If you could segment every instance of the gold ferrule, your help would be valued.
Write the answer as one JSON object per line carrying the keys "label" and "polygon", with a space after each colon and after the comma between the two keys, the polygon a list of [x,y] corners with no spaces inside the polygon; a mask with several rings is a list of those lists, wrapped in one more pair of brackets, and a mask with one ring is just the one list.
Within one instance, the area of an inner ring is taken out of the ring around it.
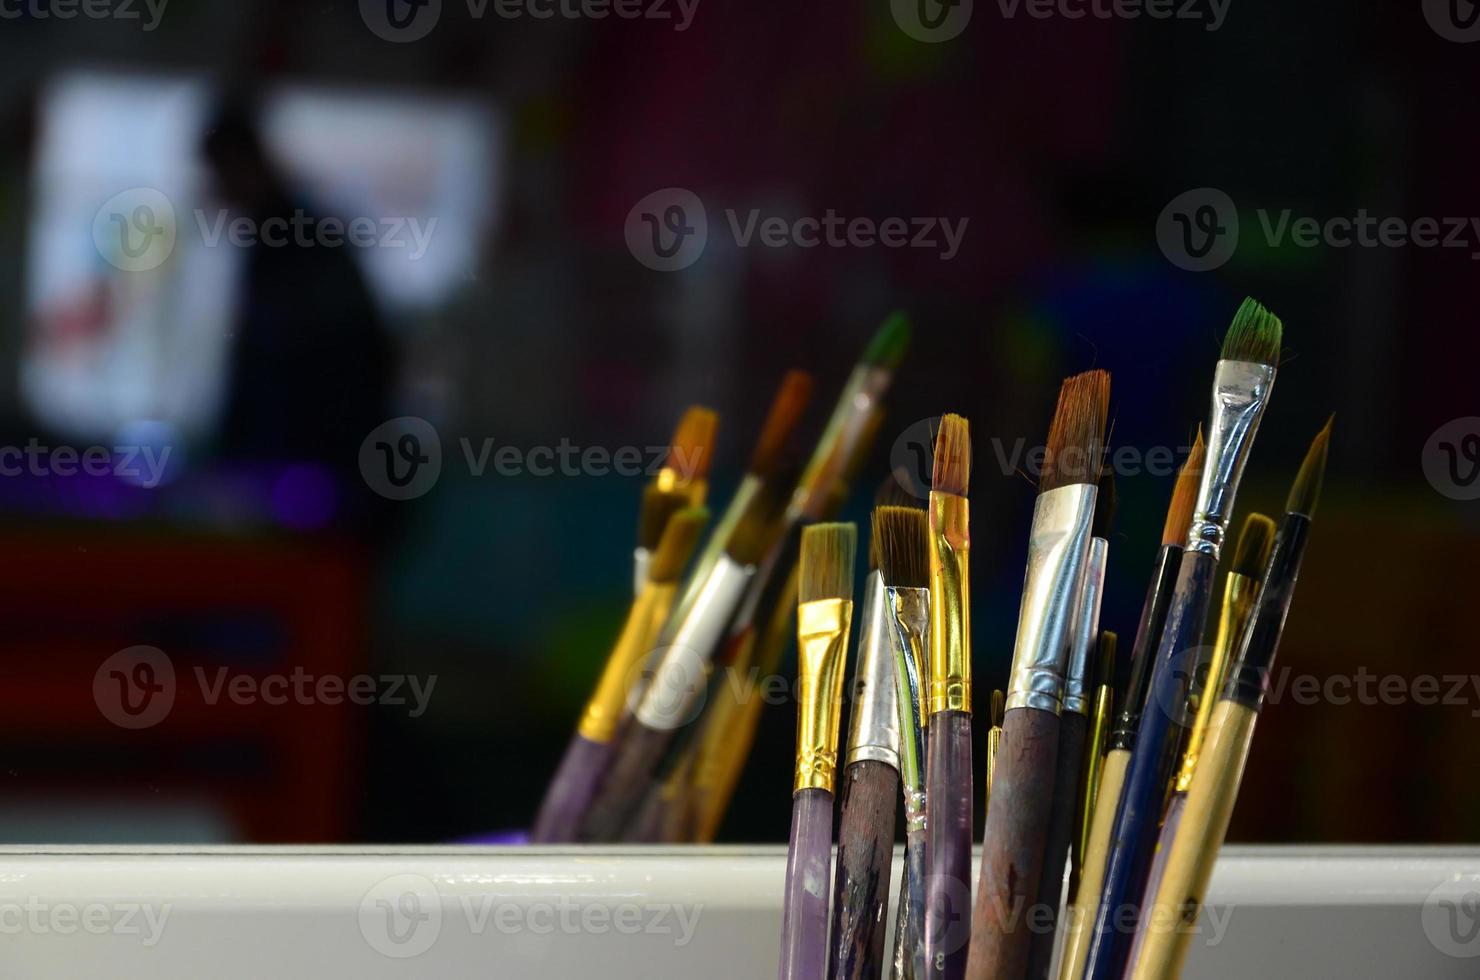
{"label": "gold ferrule", "polygon": [[834,790],[838,755],[844,664],[852,610],[852,600],[824,599],[798,605],[799,705],[794,791],[813,789]]}
{"label": "gold ferrule", "polygon": [[990,803],[990,791],[995,772],[995,768],[1003,734],[1003,729],[999,726],[993,726],[988,731],[986,741],[986,756],[985,773],[987,790],[986,795],[988,807]]}
{"label": "gold ferrule", "polygon": [[930,679],[926,716],[947,710],[971,712],[971,668],[969,599],[970,591],[969,566],[970,537],[969,530],[969,504],[966,497],[932,491],[929,498],[931,619],[930,640]]}
{"label": "gold ferrule", "polygon": [[1252,613],[1259,591],[1259,581],[1247,576],[1232,573],[1227,576],[1221,607],[1218,627],[1204,682],[1197,695],[1196,714],[1175,786],[1175,792],[1188,792],[1207,733],[1213,710],[1227,677],[1232,661],[1234,646],[1244,632],[1244,627]]}
{"label": "gold ferrule", "polygon": [[1104,755],[1113,718],[1113,688],[1108,685],[1100,685],[1097,691],[1091,715],[1091,724],[1082,768],[1083,804],[1081,812],[1077,814],[1076,845],[1073,850],[1076,872],[1082,865],[1084,856],[1087,851],[1104,759]]}
{"label": "gold ferrule", "polygon": [[603,744],[612,740],[617,726],[626,709],[628,693],[649,650],[657,630],[666,619],[677,590],[676,584],[660,584],[648,583],[637,596],[631,606],[626,620],[578,726],[579,735],[591,741]]}

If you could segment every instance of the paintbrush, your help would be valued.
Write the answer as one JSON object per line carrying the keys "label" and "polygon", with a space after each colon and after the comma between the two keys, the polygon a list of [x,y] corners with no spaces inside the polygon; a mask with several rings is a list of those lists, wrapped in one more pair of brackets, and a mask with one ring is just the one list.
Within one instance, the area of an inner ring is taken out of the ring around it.
{"label": "paintbrush", "polygon": [[856,530],[853,524],[816,524],[803,530],[800,549],[797,624],[799,696],[793,814],[787,866],[778,980],[816,980],[823,977],[827,962],[828,912],[833,808],[845,657],[851,620]]}
{"label": "paintbrush", "polygon": [[1032,929],[1027,975],[1038,980],[1046,980],[1051,969],[1061,897],[1064,889],[1071,842],[1074,834],[1093,696],[1091,666],[1099,631],[1101,598],[1109,551],[1109,539],[1117,505],[1113,473],[1107,468],[1099,478],[1089,547],[1070,635],[1070,649],[1066,668],[1052,804],[1050,808],[1037,901],[1047,910]]}
{"label": "paintbrush", "polygon": [[868,574],[864,584],[853,686],[846,765],[843,770],[829,966],[829,975],[836,980],[878,980],[884,960],[885,914],[888,904],[900,780],[902,732],[895,677],[895,665],[884,576],[881,570],[881,537],[876,527],[870,537]]}
{"label": "paintbrush", "polygon": [[1006,694],[1001,690],[994,690],[991,697],[990,714],[990,725],[986,740],[986,762],[985,767],[986,787],[984,810],[990,810],[990,789],[992,780],[995,774],[997,758],[1000,752],[1003,725],[1006,707]]}
{"label": "paintbrush", "polygon": [[973,820],[971,701],[971,660],[968,487],[971,464],[971,446],[968,422],[957,414],[943,416],[935,445],[929,509],[930,635],[930,677],[927,702],[927,800],[926,958],[929,977],[957,980],[964,974],[966,955],[963,930],[951,926],[968,916]]}
{"label": "paintbrush", "polygon": [[1097,370],[1071,377],[1062,384],[1050,432],[1034,513],[999,756],[987,816],[980,877],[972,926],[967,975],[975,980],[1017,980],[1025,975],[1031,939],[1029,924],[1042,875],[1046,826],[1052,803],[1065,676],[1073,624],[1089,550],[1110,391],[1110,374]]}
{"label": "paintbrush", "polygon": [[929,524],[925,509],[912,506],[885,505],[874,508],[872,530],[884,592],[885,628],[899,732],[899,777],[905,817],[905,869],[898,902],[892,962],[894,978],[925,978],[924,918],[927,839],[925,704],[930,611],[929,576]]}
{"label": "paintbrush", "polygon": [[1084,863],[1084,871],[1071,911],[1059,980],[1080,980],[1088,956],[1093,918],[1097,911],[1116,810],[1150,685],[1152,664],[1164,627],[1195,505],[1205,454],[1201,428],[1178,475],[1166,517],[1161,545],[1157,555],[1132,648],[1128,683],[1112,728],[1100,778]]}
{"label": "paintbrush", "polygon": [[648,581],[633,602],[616,643],[542,803],[530,839],[536,843],[572,842],[608,763],[633,675],[649,649],[649,642],[671,607],[681,575],[709,517],[706,507],[686,507],[670,519],[648,567]]}
{"label": "paintbrush", "polygon": [[[1225,579],[1218,627],[1211,655],[1206,663],[1198,665],[1188,700],[1188,713],[1195,716],[1162,826],[1141,906],[1148,909],[1164,875],[1172,841],[1176,836],[1201,748],[1204,742],[1214,703],[1226,680],[1235,647],[1252,612],[1275,536],[1275,522],[1264,514],[1252,513],[1246,518],[1235,551],[1235,556]],[[1134,962],[1145,939],[1147,922],[1143,919],[1137,932],[1131,955]]]}
{"label": "paintbrush", "polygon": [[634,593],[640,593],[648,580],[648,566],[670,518],[682,507],[704,505],[718,419],[716,412],[701,406],[691,406],[682,417],[674,435],[662,468],[643,491],[637,543],[634,553]]}
{"label": "paintbrush", "polygon": [[606,843],[620,837],[644,797],[655,770],[676,731],[695,718],[696,705],[706,689],[709,664],[761,560],[772,549],[784,491],[770,483],[755,496],[727,540],[723,554],[699,579],[691,575],[680,606],[668,617],[627,696],[630,717],[625,719],[601,786],[577,837]]}
{"label": "paintbrush", "polygon": [[1069,884],[1067,892],[1068,902],[1073,902],[1078,890],[1090,833],[1090,824],[1098,793],[1105,754],[1113,721],[1114,699],[1114,683],[1118,638],[1116,632],[1101,630],[1097,642],[1097,664],[1095,674],[1095,698],[1090,720],[1090,730],[1079,782],[1079,795],[1075,810],[1075,836],[1071,847]]}
{"label": "paintbrush", "polygon": [[1179,831],[1172,841],[1165,874],[1155,905],[1148,908],[1148,930],[1144,947],[1129,976],[1136,980],[1157,980],[1179,976],[1218,853],[1224,840],[1272,667],[1293,595],[1323,481],[1332,424],[1330,420],[1312,443],[1289,495],[1256,604],[1241,637],[1238,655],[1211,715],[1208,733],[1192,778]]}
{"label": "paintbrush", "polygon": [[1086,972],[1090,980],[1120,980],[1127,963],[1142,894],[1153,858],[1162,810],[1185,720],[1183,716],[1190,673],[1187,657],[1201,644],[1217,563],[1243,472],[1272,392],[1282,334],[1280,319],[1253,300],[1245,299],[1232,322],[1214,375],[1205,463],[1176,586],[1153,668],[1148,709],[1144,712],[1117,811]]}

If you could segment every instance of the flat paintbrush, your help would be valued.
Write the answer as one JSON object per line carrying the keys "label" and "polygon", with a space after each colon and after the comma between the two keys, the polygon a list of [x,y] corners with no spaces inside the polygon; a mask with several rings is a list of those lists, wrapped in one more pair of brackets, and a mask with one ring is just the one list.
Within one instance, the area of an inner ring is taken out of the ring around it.
{"label": "flat paintbrush", "polygon": [[682,417],[674,435],[662,468],[644,489],[639,520],[638,541],[634,551],[634,593],[640,593],[648,578],[648,567],[670,517],[682,507],[704,505],[718,419],[713,410],[700,406],[691,406]]}
{"label": "flat paintbrush", "polygon": [[1019,980],[1025,975],[1042,872],[1047,823],[1052,803],[1065,676],[1073,624],[1089,550],[1108,410],[1110,375],[1098,369],[1069,378],[1062,385],[1050,431],[1034,514],[999,756],[987,814],[980,878],[972,924],[967,975],[975,980]]}
{"label": "flat paintbrush", "polygon": [[1161,888],[1149,913],[1148,931],[1141,954],[1128,975],[1134,980],[1169,980],[1179,975],[1221,845],[1225,837],[1275,657],[1293,595],[1323,481],[1331,431],[1329,420],[1310,448],[1292,488],[1255,607],[1242,636],[1238,656],[1211,716],[1208,735],[1193,775],[1180,828],[1172,842]]}
{"label": "flat paintbrush", "polygon": [[613,741],[635,670],[647,653],[649,642],[671,607],[681,575],[708,519],[708,510],[701,506],[683,509],[669,520],[648,569],[649,579],[631,606],[626,621],[539,810],[531,836],[534,843],[574,842],[580,822],[584,817],[611,756]]}
{"label": "flat paintbrush", "polygon": [[1197,500],[1165,628],[1153,667],[1150,696],[1140,727],[1118,806],[1086,974],[1092,980],[1120,980],[1126,968],[1141,897],[1151,865],[1169,783],[1186,720],[1183,716],[1190,673],[1186,660],[1202,642],[1214,576],[1241,478],[1273,389],[1282,335],[1281,320],[1252,299],[1246,299],[1231,323],[1214,376],[1206,454]]}
{"label": "flat paintbrush", "polygon": [[1083,874],[1070,912],[1060,980],[1080,980],[1088,954],[1117,807],[1150,685],[1151,668],[1164,626],[1196,500],[1205,451],[1200,428],[1189,455],[1178,475],[1166,518],[1161,545],[1154,566],[1132,648],[1128,683],[1112,725],[1107,752],[1102,767],[1083,865]]}
{"label": "flat paintbrush", "polygon": [[1049,815],[1037,901],[1046,910],[1033,927],[1027,975],[1036,980],[1045,980],[1050,974],[1057,931],[1058,913],[1065,883],[1071,842],[1074,835],[1093,696],[1091,668],[1099,631],[1101,599],[1109,552],[1109,541],[1117,504],[1113,473],[1107,469],[1099,478],[1091,537],[1070,637],[1070,653],[1067,661],[1053,796]]}
{"label": "flat paintbrush", "polygon": [[870,536],[870,569],[864,585],[853,680],[846,765],[843,770],[828,975],[837,980],[878,980],[884,962],[885,914],[888,905],[901,767],[901,730],[887,597],[880,561],[881,539],[876,528]]}
{"label": "flat paintbrush", "polygon": [[[1195,716],[1182,757],[1182,762],[1166,811],[1147,883],[1143,892],[1141,907],[1148,908],[1155,897],[1166,868],[1171,843],[1177,834],[1191,782],[1207,732],[1214,704],[1223,686],[1245,626],[1252,612],[1275,536],[1275,522],[1263,514],[1254,513],[1247,516],[1239,536],[1233,561],[1225,578],[1219,621],[1211,656],[1206,663],[1198,665],[1188,700],[1188,713]],[[1130,955],[1133,963],[1146,937],[1146,922],[1143,918]]]}
{"label": "flat paintbrush", "polygon": [[828,915],[833,808],[845,659],[851,620],[856,530],[853,524],[817,524],[802,531],[797,618],[799,704],[792,822],[787,864],[778,980],[819,980],[827,966]]}
{"label": "flat paintbrush", "polygon": [[925,706],[930,607],[929,584],[929,524],[925,509],[912,506],[885,505],[874,508],[872,529],[884,591],[887,638],[899,733],[899,775],[905,819],[905,863],[897,911],[895,941],[892,957],[895,978],[925,978],[924,916],[927,837]]}
{"label": "flat paintbrush", "polygon": [[964,417],[948,414],[942,418],[935,446],[929,507],[930,631],[930,679],[928,691],[927,800],[926,956],[928,976],[945,980],[959,980],[965,970],[966,952],[962,924],[968,915],[973,825],[971,659],[968,485],[972,458],[969,428]]}

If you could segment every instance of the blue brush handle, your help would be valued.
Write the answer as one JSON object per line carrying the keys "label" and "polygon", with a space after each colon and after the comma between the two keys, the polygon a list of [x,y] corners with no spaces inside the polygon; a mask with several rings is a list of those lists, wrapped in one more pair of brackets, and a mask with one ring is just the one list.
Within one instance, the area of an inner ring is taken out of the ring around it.
{"label": "blue brush handle", "polygon": [[1182,556],[1168,619],[1157,654],[1148,697],[1117,809],[1095,930],[1084,976],[1087,980],[1122,980],[1139,916],[1139,905],[1155,852],[1160,819],[1186,718],[1186,700],[1194,664],[1190,655],[1201,644],[1217,563],[1215,557],[1192,551]]}

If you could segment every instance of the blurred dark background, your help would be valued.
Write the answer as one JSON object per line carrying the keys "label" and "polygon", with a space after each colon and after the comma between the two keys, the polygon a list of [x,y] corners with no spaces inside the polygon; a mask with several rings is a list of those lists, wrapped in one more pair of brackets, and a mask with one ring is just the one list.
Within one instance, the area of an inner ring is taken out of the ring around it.
{"label": "blurred dark background", "polygon": [[[1432,435],[1480,411],[1475,389],[1480,115],[1465,4],[1304,5],[1245,0],[1177,19],[1030,16],[1025,6],[977,0],[959,36],[926,42],[908,4],[667,3],[668,17],[501,16],[497,4],[171,0],[163,6],[36,0],[0,18],[0,447],[0,613],[0,841],[430,842],[525,826],[625,611],[641,477],[478,475],[465,447],[661,447],[685,405],[701,401],[721,413],[711,500],[722,507],[785,369],[816,373],[812,435],[869,335],[891,308],[909,309],[917,331],[847,517],[862,521],[901,434],[948,409],[972,419],[976,675],[983,690],[1005,680],[1034,486],[997,456],[1043,441],[1060,377],[1096,365],[1115,374],[1114,445],[1186,452],[1228,318],[1253,293],[1285,320],[1285,363],[1240,503],[1276,514],[1306,444],[1333,410],[1338,421],[1325,498],[1279,661],[1295,675],[1480,675],[1473,611],[1480,505],[1442,475]],[[1472,839],[1480,808],[1472,771],[1480,682],[1437,704],[1280,701],[1267,709],[1231,837],[1267,841],[1455,841]],[[966,227],[958,248],[739,244],[725,214],[947,220]],[[1132,635],[1172,479],[1125,473],[1103,625]],[[795,705],[770,706],[721,840],[785,840]],[[691,190],[707,208],[708,246],[687,269],[653,272],[627,247],[623,228],[638,201],[668,187]],[[441,477],[411,500],[390,500],[360,466],[372,429],[404,415],[425,419],[441,438]],[[1265,230],[1291,216],[1463,220],[1462,246],[1300,244]],[[1188,215],[1239,221],[1237,244],[1210,269],[1166,235],[1168,203],[1191,191]],[[276,704],[228,684],[297,673],[313,679],[375,678],[376,705],[357,705],[330,690]],[[159,717],[118,710],[122,678],[158,686],[164,666],[127,650],[163,650],[175,675],[173,707]],[[293,230],[279,247],[232,236],[236,220]],[[328,243],[359,218],[361,244]],[[428,697],[387,685],[410,674]],[[1443,437],[1461,448],[1480,420]]]}

